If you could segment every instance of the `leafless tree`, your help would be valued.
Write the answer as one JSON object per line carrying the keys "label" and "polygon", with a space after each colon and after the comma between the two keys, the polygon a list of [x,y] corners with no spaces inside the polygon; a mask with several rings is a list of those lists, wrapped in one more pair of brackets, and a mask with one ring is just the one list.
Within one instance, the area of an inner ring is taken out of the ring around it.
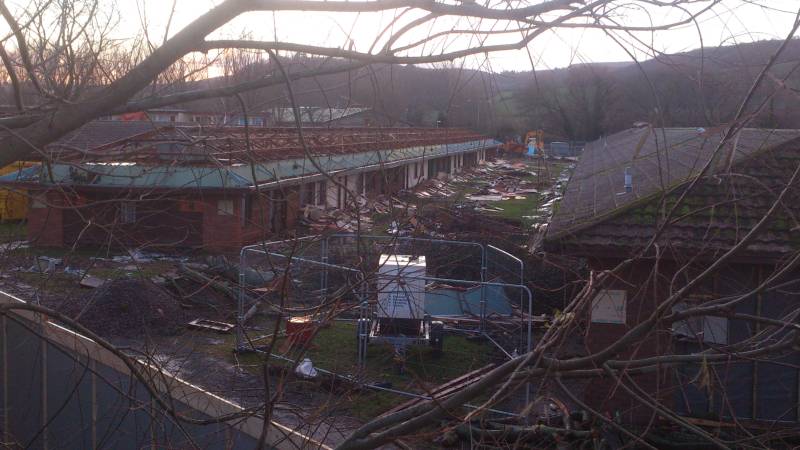
{"label": "leafless tree", "polygon": [[[229,98],[225,107],[248,117],[260,104],[242,96],[266,87],[278,87],[293,111],[298,142],[313,164],[317,164],[305,139],[295,83],[334,74],[367,73],[379,66],[433,65],[501,51],[525,48],[547,32],[564,29],[599,29],[616,36],[668,30],[697,22],[722,2],[717,0],[639,1],[592,1],[548,0],[532,4],[525,2],[495,3],[414,1],[225,0],[174,34],[164,31],[162,40],[145,28],[139,41],[115,42],[109,35],[117,18],[113,6],[97,1],[43,0],[13,8],[0,1],[0,10],[11,31],[2,40],[2,58],[16,111],[0,120],[0,166],[33,157],[48,160],[47,145],[99,117],[209,99]],[[784,436],[777,432],[751,433],[745,425],[736,427],[745,437],[718,436],[688,421],[636,383],[635,375],[661,372],[682,363],[700,364],[708,381],[716,376],[716,369],[732,360],[777,359],[797,345],[796,308],[775,319],[737,312],[734,307],[753,294],[781,287],[798,262],[797,250],[756,288],[729,298],[716,298],[679,310],[675,308],[722,267],[735,259],[795,197],[799,166],[777,184],[764,187],[772,197],[764,214],[711,263],[698,269],[692,259],[677,262],[686,279],[674,280],[656,307],[616,341],[598,350],[574,357],[561,351],[566,341],[582,332],[583,322],[597,292],[634,265],[658,265],[664,253],[662,233],[684,216],[684,200],[709,172],[738,132],[763,112],[782,85],[770,77],[771,70],[800,25],[797,19],[790,34],[755,75],[734,113],[725,119],[726,133],[708,161],[701,161],[697,176],[670,203],[665,195],[656,230],[638,252],[627,256],[614,269],[590,274],[530,352],[501,364],[481,380],[445,398],[421,402],[412,407],[370,420],[341,443],[340,448],[373,448],[427,432],[464,430],[482,445],[515,445],[537,435],[601,447],[600,434],[611,429],[633,445],[653,448],[645,430],[633,430],[587,405],[572,390],[573,380],[604,378],[629,394],[653,419],[660,418],[713,447],[764,446]],[[393,12],[397,17],[374,40],[368,50],[356,50],[354,46],[320,46],[302,42],[208,38],[239,16],[264,11],[277,14],[290,11],[335,14]],[[522,391],[528,383],[557,390],[587,411],[586,427],[491,424],[492,431],[477,426],[488,408]],[[752,322],[759,332],[741,343],[708,348],[692,354],[669,352],[643,359],[628,351],[658,337],[659,332],[681,321],[702,316],[720,316]],[[612,91],[602,74],[590,74],[588,80],[578,76],[563,88],[569,94],[540,100],[561,117],[564,134],[576,138],[597,135],[605,122],[604,109]],[[150,387],[154,382],[134,367],[130,357],[72,319],[41,306],[4,306],[2,313],[24,309],[50,315],[95,339],[129,365],[140,381]],[[262,365],[266,393],[262,404],[240,415],[260,414],[265,417],[262,445],[266,442],[267,424],[283,393],[271,383],[269,358]],[[464,79],[454,80],[446,110],[469,116],[483,112],[482,105],[464,105],[457,100]],[[657,17],[677,14],[673,20],[643,25],[627,21],[627,8],[643,7]],[[360,285],[342,287],[324,313],[330,321],[346,306],[346,300]],[[657,81],[648,80],[646,92],[657,97],[657,115],[663,120],[667,109],[662,97],[672,92]],[[236,419],[238,415],[200,421],[179,415],[170,404],[159,402],[156,406],[177,422],[197,424]],[[289,277],[283,276],[276,285],[278,320],[283,319]],[[205,85],[208,68],[220,62],[227,77],[224,85]],[[267,347],[270,353],[279,340],[276,326]],[[480,408],[464,411],[462,404],[480,400]],[[305,349],[300,349],[292,364],[296,366]],[[297,195],[287,189],[281,195]],[[369,273],[359,283],[368,283]],[[327,173],[329,182],[339,183]]]}

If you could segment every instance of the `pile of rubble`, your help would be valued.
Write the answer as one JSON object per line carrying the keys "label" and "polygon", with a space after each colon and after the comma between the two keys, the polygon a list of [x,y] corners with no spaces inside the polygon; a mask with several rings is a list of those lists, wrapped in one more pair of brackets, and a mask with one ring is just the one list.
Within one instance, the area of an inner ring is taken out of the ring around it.
{"label": "pile of rubble", "polygon": [[416,206],[395,197],[379,196],[373,200],[362,200],[357,204],[345,209],[331,208],[325,208],[313,205],[305,205],[300,222],[316,233],[321,233],[326,231],[347,232],[367,232],[373,229],[373,218],[375,214],[387,215],[391,214],[392,216],[403,215],[412,218],[416,211]]}
{"label": "pile of rubble", "polygon": [[300,223],[317,233],[334,230],[343,232],[368,231],[372,228],[372,217],[360,211],[348,211],[341,209],[325,209],[317,206],[307,205],[303,210]]}
{"label": "pile of rubble", "polygon": [[451,197],[457,192],[447,186],[450,184],[448,182],[436,179],[432,179],[424,183],[420,188],[416,189],[414,194],[417,198],[424,199],[442,199]]}
{"label": "pile of rubble", "polygon": [[[531,210],[520,217],[522,223],[536,234],[544,230],[556,204],[560,200],[563,189],[575,165],[565,165],[560,173],[552,173],[553,167],[532,167],[531,162],[503,160],[499,159],[473,168],[446,181],[436,179],[427,181],[414,189],[413,195],[419,199],[446,200],[458,200],[453,204],[447,206],[453,214],[470,220],[484,213],[496,213],[505,211],[503,202],[507,200],[525,200],[534,195],[536,201],[531,203]],[[459,192],[465,192],[469,194],[457,196]],[[430,223],[425,223],[433,230]],[[543,176],[539,178],[539,170]]]}
{"label": "pile of rubble", "polygon": [[531,195],[537,195],[544,202],[539,210],[524,219],[543,219],[549,216],[549,211],[557,199],[555,193],[558,189],[554,189],[550,186],[544,187],[538,181],[536,170],[531,170],[529,165],[522,161],[513,162],[505,160],[495,160],[471,169],[467,172],[453,177],[449,181],[431,180],[419,186],[414,193],[417,198],[426,199],[445,199],[453,197],[459,190],[456,185],[468,184],[478,189],[464,197],[459,209],[467,207],[480,212],[498,212],[503,211],[503,207],[495,203],[507,200],[525,200]]}
{"label": "pile of rubble", "polygon": [[[32,265],[19,265],[26,257],[0,275],[0,289],[41,303],[72,318],[102,336],[126,338],[148,335],[173,335],[187,328],[199,328],[219,332],[232,331],[238,299],[239,267],[222,257],[208,257],[202,261],[148,252],[133,251],[125,254],[105,257],[87,257],[79,255],[68,255],[63,257],[35,256]],[[272,282],[276,273],[259,271],[249,268],[244,271],[245,281],[252,286],[262,286]],[[258,304],[248,296],[247,320],[259,312],[270,313],[271,306],[265,303]]]}
{"label": "pile of rubble", "polygon": [[525,178],[535,177],[538,173],[529,169],[527,164],[523,162],[511,162],[504,160],[497,160],[469,170],[446,181],[435,179],[429,180],[415,189],[414,195],[421,199],[444,199],[453,197],[458,191],[453,185],[464,184],[480,185],[480,190],[466,197],[467,200],[476,202],[487,201],[500,201],[510,199],[525,199],[524,194],[535,194],[539,192],[535,182]]}
{"label": "pile of rubble", "polygon": [[564,168],[559,175],[551,189],[541,192],[542,197],[542,201],[535,212],[535,215],[523,217],[529,219],[533,219],[533,223],[531,224],[531,228],[540,235],[546,230],[547,224],[553,213],[554,207],[562,197],[564,189],[574,167],[574,164]]}
{"label": "pile of rubble", "polygon": [[165,290],[146,280],[126,278],[109,281],[98,289],[93,290],[82,296],[71,298],[57,305],[49,305],[77,321],[101,336],[130,337],[138,337],[151,334],[168,335],[175,334],[181,330],[186,320],[184,311],[179,303]]}

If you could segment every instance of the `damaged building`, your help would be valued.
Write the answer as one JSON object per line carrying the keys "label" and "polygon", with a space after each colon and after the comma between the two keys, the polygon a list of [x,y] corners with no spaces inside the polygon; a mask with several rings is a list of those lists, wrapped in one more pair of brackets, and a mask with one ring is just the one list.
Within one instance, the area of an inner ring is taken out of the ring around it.
{"label": "damaged building", "polygon": [[[720,148],[725,129],[710,130],[690,128],[655,129],[648,126],[626,130],[587,145],[548,228],[544,247],[550,251],[584,258],[595,273],[613,269],[626,259],[641,253],[641,257],[616,273],[616,277],[598,290],[587,317],[584,341],[591,354],[610,346],[643,321],[670,296],[736,246],[770,212],[764,228],[713,275],[705,279],[672,308],[672,313],[695,305],[708,305],[739,298],[725,314],[699,316],[662,326],[628,346],[619,360],[638,359],[676,354],[693,354],[715,348],[755,351],[780,342],[787,330],[754,339],[767,325],[738,316],[788,320],[798,303],[796,269],[783,273],[776,282],[781,288],[760,289],[761,285],[800,250],[798,238],[798,191],[791,188],[778,209],[770,211],[778,195],[790,182],[799,162],[800,130],[742,129]],[[677,364],[630,376],[644,392],[686,417],[774,423],[798,421],[799,352],[788,349],[772,357],[732,358],[724,364]],[[619,412],[628,423],[647,423],[654,414],[608,378],[595,378],[583,392],[586,403],[611,416]],[[663,218],[674,209],[668,224]]]}
{"label": "damaged building", "polygon": [[432,178],[445,178],[482,162],[497,145],[496,141],[470,131],[457,129],[369,128],[303,129],[302,140],[295,129],[153,125],[146,131],[91,149],[77,149],[66,144],[50,149],[51,160],[40,169],[21,172],[3,184],[28,191],[32,199],[27,218],[29,241],[45,246],[110,245],[143,247],[174,246],[223,251],[292,231],[303,209],[308,206],[343,209],[354,208],[381,195],[390,195]]}

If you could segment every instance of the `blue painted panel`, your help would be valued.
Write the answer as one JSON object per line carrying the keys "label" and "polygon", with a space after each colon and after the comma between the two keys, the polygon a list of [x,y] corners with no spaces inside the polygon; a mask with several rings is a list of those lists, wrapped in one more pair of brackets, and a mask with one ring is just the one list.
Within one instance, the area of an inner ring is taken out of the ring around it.
{"label": "blue painted panel", "polygon": [[[441,287],[426,292],[425,309],[427,314],[435,316],[460,316],[467,315],[480,316],[481,287],[476,287],[466,290]],[[500,286],[485,286],[486,310],[488,316],[494,314],[508,316],[513,312],[510,301],[504,288]]]}

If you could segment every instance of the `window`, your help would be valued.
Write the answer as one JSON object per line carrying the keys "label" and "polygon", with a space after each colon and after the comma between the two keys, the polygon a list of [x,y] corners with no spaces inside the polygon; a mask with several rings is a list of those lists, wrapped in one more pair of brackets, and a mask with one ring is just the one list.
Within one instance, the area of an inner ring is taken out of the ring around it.
{"label": "window", "polygon": [[[710,316],[693,316],[681,321],[675,322],[672,329],[673,335],[680,339],[687,339],[693,342],[701,342],[711,344],[728,344],[728,319],[724,317]],[[672,312],[678,312],[689,308],[693,303],[691,299],[687,302],[679,303],[672,308]]]}
{"label": "window", "polygon": [[591,318],[591,322],[597,323],[622,324],[626,324],[626,296],[627,292],[624,290],[600,290],[592,301]]}
{"label": "window", "polygon": [[310,184],[305,184],[301,186],[300,202],[300,206],[312,205],[315,204],[315,183],[308,183]]}
{"label": "window", "polygon": [[234,215],[234,207],[233,200],[219,200],[217,203],[217,211],[218,215]]}
{"label": "window", "polygon": [[415,162],[413,166],[414,166],[413,172],[414,174],[414,179],[416,180],[418,177],[418,163]]}
{"label": "window", "polygon": [[363,172],[358,174],[357,179],[357,192],[359,195],[363,195],[365,191],[365,175]]}
{"label": "window", "polygon": [[327,185],[326,181],[319,181],[317,184],[317,205],[321,205],[324,206],[326,203],[327,189]]}
{"label": "window", "polygon": [[136,204],[132,202],[121,202],[119,205],[119,222],[123,224],[131,224],[136,222]]}

